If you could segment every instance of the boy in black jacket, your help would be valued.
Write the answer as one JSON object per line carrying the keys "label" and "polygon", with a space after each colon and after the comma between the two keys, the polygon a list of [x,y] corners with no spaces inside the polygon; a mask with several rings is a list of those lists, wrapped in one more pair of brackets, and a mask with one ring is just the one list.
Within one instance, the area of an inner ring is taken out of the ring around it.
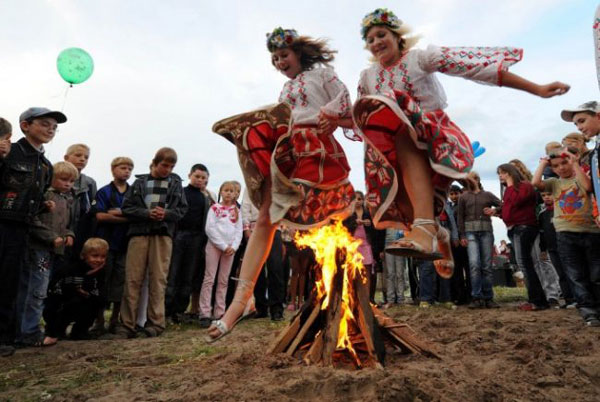
{"label": "boy in black jacket", "polygon": [[[20,114],[20,127],[25,136],[14,144],[7,143],[6,139],[2,140],[0,146],[0,279],[0,351],[0,355],[5,356],[14,353],[16,313],[15,306],[19,283],[19,276],[27,248],[28,229],[36,222],[36,217],[44,207],[43,197],[52,177],[52,165],[44,156],[43,145],[52,140],[56,132],[57,125],[66,122],[67,118],[63,113],[39,107],[33,107]],[[42,339],[30,339],[26,342],[32,345],[42,345]]]}

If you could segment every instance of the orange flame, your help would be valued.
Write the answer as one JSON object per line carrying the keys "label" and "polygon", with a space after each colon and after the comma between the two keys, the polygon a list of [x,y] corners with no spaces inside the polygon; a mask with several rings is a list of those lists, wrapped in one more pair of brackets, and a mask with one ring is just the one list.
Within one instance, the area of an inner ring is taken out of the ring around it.
{"label": "orange flame", "polygon": [[357,360],[356,353],[351,344],[349,333],[352,324],[357,325],[353,313],[355,301],[352,295],[352,282],[359,274],[364,283],[366,281],[366,275],[364,271],[363,258],[358,249],[361,244],[361,240],[355,240],[343,225],[342,221],[338,220],[333,224],[314,229],[306,233],[296,232],[295,243],[300,247],[310,247],[314,252],[316,260],[320,267],[322,273],[321,278],[316,284],[318,297],[323,299],[320,309],[324,310],[328,307],[330,300],[330,293],[333,278],[337,270],[336,259],[336,252],[339,248],[345,252],[345,260],[342,266],[344,273],[342,300],[342,314],[337,341],[337,348],[347,349]]}

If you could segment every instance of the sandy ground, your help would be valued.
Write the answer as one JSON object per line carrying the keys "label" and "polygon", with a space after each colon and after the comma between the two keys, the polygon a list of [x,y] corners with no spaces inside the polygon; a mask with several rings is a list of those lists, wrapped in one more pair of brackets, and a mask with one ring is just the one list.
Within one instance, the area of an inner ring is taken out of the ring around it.
{"label": "sandy ground", "polygon": [[297,400],[346,401],[600,401],[600,328],[586,328],[575,310],[551,310],[539,312],[519,312],[515,303],[504,303],[499,310],[448,310],[441,308],[420,309],[413,306],[404,306],[387,310],[388,314],[409,325],[425,339],[430,340],[443,358],[439,360],[406,354],[388,353],[385,370],[367,369],[355,371],[306,366],[295,358],[266,354],[267,346],[286,323],[273,323],[267,319],[251,320],[241,323],[231,335],[210,346],[202,341],[203,331],[189,326],[171,326],[161,338],[111,341],[61,342],[52,348],[19,350],[13,357],[0,359],[0,401],[293,401]]}

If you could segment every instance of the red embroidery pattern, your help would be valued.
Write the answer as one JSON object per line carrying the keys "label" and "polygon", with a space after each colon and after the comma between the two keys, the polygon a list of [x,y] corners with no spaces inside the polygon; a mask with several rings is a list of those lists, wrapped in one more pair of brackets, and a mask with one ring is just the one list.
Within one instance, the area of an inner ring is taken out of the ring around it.
{"label": "red embroidery pattern", "polygon": [[462,72],[469,71],[476,67],[480,66],[485,67],[505,61],[514,60],[520,60],[521,56],[521,49],[511,48],[503,48],[501,49],[485,47],[465,48],[457,48],[441,47],[442,58],[438,62],[438,71],[443,73],[450,72]]}

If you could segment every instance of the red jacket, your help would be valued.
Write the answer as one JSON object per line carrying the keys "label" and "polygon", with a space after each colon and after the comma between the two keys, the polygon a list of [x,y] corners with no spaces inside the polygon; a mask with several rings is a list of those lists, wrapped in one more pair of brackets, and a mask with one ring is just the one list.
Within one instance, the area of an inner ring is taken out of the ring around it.
{"label": "red jacket", "polygon": [[537,220],[535,211],[536,203],[536,193],[533,186],[528,181],[523,181],[518,185],[518,190],[513,186],[507,188],[504,194],[502,209],[502,218],[507,227],[519,225],[526,225],[537,226]]}

